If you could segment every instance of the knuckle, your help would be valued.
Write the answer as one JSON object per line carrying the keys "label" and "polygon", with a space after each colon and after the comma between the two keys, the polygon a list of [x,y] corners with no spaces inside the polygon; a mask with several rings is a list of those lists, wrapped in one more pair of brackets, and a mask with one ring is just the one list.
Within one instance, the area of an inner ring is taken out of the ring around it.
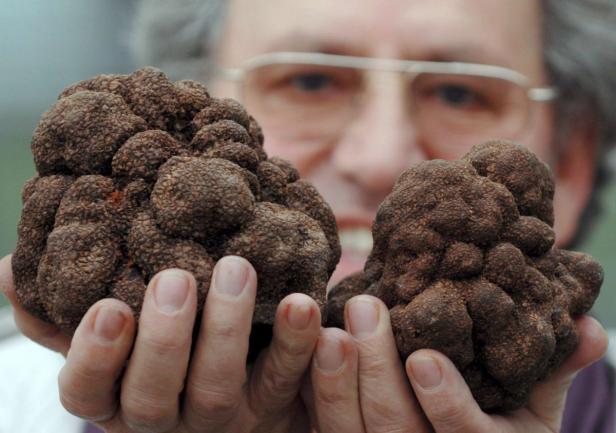
{"label": "knuckle", "polygon": [[87,418],[90,411],[83,403],[80,399],[73,396],[66,392],[60,391],[60,401],[63,407],[70,413],[78,417]]}
{"label": "knuckle", "polygon": [[275,402],[279,402],[288,398],[289,394],[294,395],[299,387],[299,383],[287,374],[284,373],[284,369],[280,369],[276,367],[276,362],[265,364],[260,374],[257,388],[254,397],[255,400],[270,406]]}
{"label": "knuckle", "polygon": [[63,376],[66,386],[76,387],[85,386],[92,390],[93,385],[98,385],[103,383],[109,378],[113,376],[112,366],[104,362],[101,358],[92,360],[92,362],[88,362],[91,358],[89,357],[81,362],[76,366],[63,370]]}
{"label": "knuckle", "polygon": [[104,399],[108,397],[100,387],[101,379],[97,371],[92,371],[87,368],[64,368],[60,373],[58,380],[59,393],[61,402],[68,412],[86,419],[97,419],[108,415],[100,412],[110,411],[104,408],[105,403]]}
{"label": "knuckle", "polygon": [[318,394],[317,398],[321,405],[322,406],[337,406],[347,401],[348,397],[342,392],[338,390],[330,389],[325,390],[321,390]]}
{"label": "knuckle", "polygon": [[113,414],[114,410],[108,410],[101,409],[98,405],[90,404],[84,401],[79,396],[66,392],[60,391],[60,401],[63,407],[70,413],[81,418],[92,421],[103,421],[111,418]]}
{"label": "knuckle", "polygon": [[165,424],[155,419],[141,419],[125,418],[124,420],[125,424],[129,427],[131,432],[140,433],[163,433],[172,431],[174,427],[168,423]]}
{"label": "knuckle", "polygon": [[457,425],[466,419],[467,411],[466,407],[462,404],[447,399],[443,399],[430,405],[430,408],[424,408],[432,422],[441,425]]}
{"label": "knuckle", "polygon": [[277,347],[280,357],[290,361],[300,358],[305,358],[311,356],[314,348],[314,344],[308,344],[304,339],[298,338],[275,338],[274,343]]}
{"label": "knuckle", "polygon": [[83,392],[84,386],[77,384],[70,376],[69,379],[63,370],[58,378],[59,392],[59,398],[62,405],[68,412],[74,415],[87,420],[100,422],[112,418],[117,409],[117,401],[112,397],[101,392],[97,394],[89,390],[89,395]]}
{"label": "knuckle", "polygon": [[372,352],[371,350],[365,351],[360,350],[360,360],[361,358],[360,367],[362,376],[371,377],[383,377],[391,375],[391,369],[387,359],[377,353]]}
{"label": "knuckle", "polygon": [[177,409],[162,405],[161,403],[141,396],[142,397],[131,397],[122,399],[122,412],[125,423],[135,432],[143,432],[154,433],[172,430],[177,423]]}
{"label": "knuckle", "polygon": [[137,343],[138,345],[142,345],[148,352],[152,356],[163,356],[174,353],[180,352],[187,349],[191,343],[185,338],[183,338],[178,335],[163,333],[165,334],[151,335],[144,336],[143,340]]}
{"label": "knuckle", "polygon": [[191,403],[198,411],[203,413],[207,418],[225,418],[236,411],[240,403],[240,398],[236,393],[230,390],[224,389],[219,386],[208,383],[202,383],[193,381],[188,384],[189,399]]}
{"label": "knuckle", "polygon": [[293,386],[295,381],[283,374],[281,369],[277,369],[272,365],[270,364],[263,369],[261,378],[264,389],[268,391],[270,395],[274,396],[278,391],[289,388],[289,387]]}
{"label": "knuckle", "polygon": [[397,414],[392,410],[390,405],[383,402],[382,401],[372,400],[370,405],[372,410],[373,410],[375,415],[381,420],[387,420],[387,422],[391,422],[391,420],[397,418]]}
{"label": "knuckle", "polygon": [[362,395],[362,399],[366,404],[365,406],[369,408],[369,413],[365,414],[367,418],[371,419],[372,423],[375,427],[377,432],[381,432],[397,431],[402,428],[401,426],[405,425],[405,415],[393,409],[394,405],[391,400],[368,395]]}
{"label": "knuckle", "polygon": [[226,341],[244,339],[245,333],[236,323],[232,323],[221,321],[213,321],[207,324],[207,333],[212,336]]}
{"label": "knuckle", "polygon": [[378,425],[374,427],[371,433],[407,433],[411,431],[409,426],[405,426],[399,423],[393,423],[389,422],[387,423]]}
{"label": "knuckle", "polygon": [[346,388],[334,382],[326,384],[323,384],[315,386],[315,397],[319,406],[324,407],[331,406],[335,407],[351,399],[351,397],[348,392],[345,392]]}

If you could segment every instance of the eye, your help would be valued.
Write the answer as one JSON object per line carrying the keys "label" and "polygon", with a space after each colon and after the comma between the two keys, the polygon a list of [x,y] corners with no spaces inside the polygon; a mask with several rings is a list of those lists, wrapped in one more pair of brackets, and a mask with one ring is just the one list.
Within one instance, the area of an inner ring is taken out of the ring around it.
{"label": "eye", "polygon": [[318,92],[332,87],[335,85],[333,77],[320,73],[305,73],[303,74],[297,74],[289,79],[289,83],[298,90],[309,92]]}
{"label": "eye", "polygon": [[454,107],[463,107],[478,102],[478,98],[476,93],[467,87],[460,85],[443,85],[435,89],[435,95],[443,102]]}

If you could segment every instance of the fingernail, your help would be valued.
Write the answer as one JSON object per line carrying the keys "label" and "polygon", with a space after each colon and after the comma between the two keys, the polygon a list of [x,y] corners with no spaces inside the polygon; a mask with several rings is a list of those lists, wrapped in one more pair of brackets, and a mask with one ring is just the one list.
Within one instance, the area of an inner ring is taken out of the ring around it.
{"label": "fingernail", "polygon": [[418,353],[410,356],[410,372],[413,378],[423,389],[429,390],[438,386],[442,380],[442,373],[438,364],[434,358],[425,354]]}
{"label": "fingernail", "polygon": [[126,318],[124,314],[115,308],[103,306],[97,311],[94,326],[94,333],[99,337],[109,342],[116,340],[120,335],[124,327],[126,320]]}
{"label": "fingernail", "polygon": [[334,373],[340,369],[344,361],[344,349],[341,341],[332,338],[324,337],[319,337],[316,350],[315,360],[317,368],[326,373]]}
{"label": "fingernail", "polygon": [[310,305],[289,305],[287,316],[287,319],[290,327],[296,330],[303,330],[307,328],[310,322],[312,315],[312,310]]}
{"label": "fingernail", "polygon": [[166,314],[173,314],[182,309],[187,299],[190,282],[187,276],[184,272],[177,270],[172,269],[164,271],[159,274],[155,284],[154,293],[155,302],[159,310]]}
{"label": "fingernail", "polygon": [[245,287],[248,277],[248,267],[245,261],[239,257],[227,256],[229,257],[224,257],[217,263],[213,284],[217,291],[226,295],[239,296]]}
{"label": "fingernail", "polygon": [[378,306],[375,302],[368,298],[361,298],[359,299],[351,300],[348,305],[349,327],[350,333],[355,337],[359,338],[367,336],[374,332],[378,323]]}

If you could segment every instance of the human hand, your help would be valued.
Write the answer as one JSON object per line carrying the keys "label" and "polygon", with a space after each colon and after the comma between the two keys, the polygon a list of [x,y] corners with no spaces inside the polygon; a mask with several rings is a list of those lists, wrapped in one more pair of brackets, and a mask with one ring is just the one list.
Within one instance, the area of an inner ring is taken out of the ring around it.
{"label": "human hand", "polygon": [[580,342],[576,350],[560,368],[547,380],[536,385],[532,392],[528,406],[506,415],[488,415],[479,408],[463,378],[449,359],[434,350],[420,350],[410,355],[406,363],[406,372],[399,359],[390,325],[388,308],[379,300],[371,296],[362,295],[351,299],[345,307],[345,320],[347,332],[333,328],[323,329],[319,337],[311,372],[311,386],[303,390],[305,401],[314,401],[309,409],[319,433],[344,432],[374,433],[378,432],[455,433],[551,433],[559,431],[565,402],[566,393],[577,372],[600,358],[607,348],[607,336],[601,325],[589,316],[580,317],[576,322]]}
{"label": "human hand", "polygon": [[8,255],[0,260],[0,291],[9,301],[12,305],[14,320],[21,333],[35,342],[47,348],[60,353],[66,356],[70,345],[71,338],[63,333],[59,328],[52,324],[43,321],[32,315],[25,310],[17,300],[13,280],[11,265],[12,256]]}
{"label": "human hand", "polygon": [[309,365],[320,327],[320,313],[315,301],[302,294],[290,294],[278,305],[271,344],[259,356],[254,365],[247,369],[246,358],[256,293],[257,275],[246,259],[228,257],[220,260],[215,268],[195,346],[191,348],[196,308],[196,283],[189,273],[176,269],[164,271],[153,278],[147,289],[137,332],[132,313],[127,305],[114,299],[104,299],[92,306],[82,320],[72,339],[65,364],[59,376],[60,398],[67,410],[96,424],[108,432],[177,432],[186,433],[258,431],[277,432],[308,431],[308,423],[303,406],[298,394],[303,376]]}

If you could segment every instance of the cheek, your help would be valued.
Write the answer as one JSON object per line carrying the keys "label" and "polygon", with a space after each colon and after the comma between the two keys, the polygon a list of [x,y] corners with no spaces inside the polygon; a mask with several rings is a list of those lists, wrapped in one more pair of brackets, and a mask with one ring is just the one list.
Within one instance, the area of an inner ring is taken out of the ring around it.
{"label": "cheek", "polygon": [[552,107],[544,104],[543,106],[538,106],[534,116],[531,119],[527,132],[520,137],[519,142],[526,146],[544,162],[548,164],[554,171],[556,162],[556,153],[554,147],[554,113]]}
{"label": "cheek", "polygon": [[220,98],[232,98],[237,100],[242,103],[241,97],[238,85],[235,83],[227,80],[217,79],[213,79],[206,82],[207,89],[213,97]]}
{"label": "cheek", "polygon": [[267,130],[263,130],[265,138],[264,147],[269,157],[277,156],[290,161],[298,170],[302,171],[299,167],[305,164],[305,162],[308,158],[307,152],[303,151],[295,146],[277,138]]}
{"label": "cheek", "polygon": [[515,136],[504,136],[497,133],[477,131],[477,133],[466,137],[459,137],[449,134],[445,131],[442,135],[432,140],[418,141],[429,159],[441,159],[450,160],[462,158],[474,145],[496,139],[503,139],[513,141],[526,146],[542,160],[550,165],[554,169],[556,162],[556,155],[554,151],[554,121],[553,110],[549,105],[536,106],[526,129]]}
{"label": "cheek", "polygon": [[450,138],[446,140],[442,140],[436,143],[426,140],[425,144],[423,147],[428,158],[426,159],[436,159],[453,160],[460,159],[475,145],[494,138],[495,137],[476,137],[470,138]]}
{"label": "cheek", "polygon": [[328,151],[328,146],[323,144],[311,143],[300,144],[285,140],[278,137],[270,131],[264,129],[265,142],[264,147],[270,157],[275,156],[280,157],[289,161],[298,169],[302,177],[307,177],[315,166],[324,158]]}

